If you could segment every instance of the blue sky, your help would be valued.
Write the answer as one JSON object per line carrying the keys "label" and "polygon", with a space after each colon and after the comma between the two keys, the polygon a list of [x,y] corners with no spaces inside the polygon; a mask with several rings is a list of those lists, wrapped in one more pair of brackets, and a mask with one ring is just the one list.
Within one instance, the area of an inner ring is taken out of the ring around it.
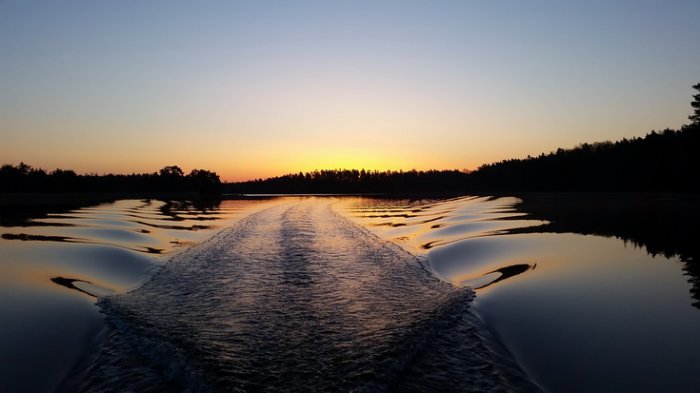
{"label": "blue sky", "polygon": [[691,86],[700,80],[700,1],[453,1],[332,2],[252,1],[248,2],[104,1],[64,2],[0,1],[0,156],[5,163],[26,162],[36,166],[73,168],[83,172],[153,171],[167,164],[214,169],[229,181],[319,168],[358,167],[381,169],[474,168],[486,162],[573,146],[577,143],[642,135],[653,129],[676,128],[688,121]]}

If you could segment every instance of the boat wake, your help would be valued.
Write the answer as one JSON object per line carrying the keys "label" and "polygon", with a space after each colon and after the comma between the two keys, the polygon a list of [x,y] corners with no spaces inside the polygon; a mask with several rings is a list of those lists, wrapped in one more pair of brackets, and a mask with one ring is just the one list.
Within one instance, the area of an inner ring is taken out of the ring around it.
{"label": "boat wake", "polygon": [[100,349],[85,369],[77,390],[86,391],[366,391],[538,391],[504,350],[480,327],[478,318],[469,311],[473,293],[469,288],[456,288],[427,274],[417,259],[397,246],[384,241],[333,211],[332,200],[308,198],[282,203],[248,216],[204,243],[178,254],[147,283],[130,293],[102,298],[98,303],[106,316],[107,326]]}

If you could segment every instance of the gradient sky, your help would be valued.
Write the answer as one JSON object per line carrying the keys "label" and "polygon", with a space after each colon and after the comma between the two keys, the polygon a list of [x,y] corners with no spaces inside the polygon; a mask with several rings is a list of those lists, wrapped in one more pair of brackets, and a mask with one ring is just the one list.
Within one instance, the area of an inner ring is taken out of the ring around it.
{"label": "gradient sky", "polygon": [[417,169],[477,168],[481,163],[545,152],[586,142],[643,135],[653,129],[676,128],[688,122],[692,85],[700,81],[700,1],[346,1],[52,1],[0,1],[0,163],[25,163],[46,169],[71,168],[81,172],[152,172],[171,164],[215,170],[226,180],[240,180],[322,168]]}

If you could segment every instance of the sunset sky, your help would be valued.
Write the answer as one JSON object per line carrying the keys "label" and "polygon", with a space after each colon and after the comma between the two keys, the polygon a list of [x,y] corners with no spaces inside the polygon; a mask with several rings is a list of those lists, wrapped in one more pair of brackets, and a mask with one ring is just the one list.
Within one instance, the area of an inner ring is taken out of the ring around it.
{"label": "sunset sky", "polygon": [[700,1],[429,1],[54,1],[0,0],[0,164],[23,162],[48,169],[71,168],[81,172],[153,172],[166,165],[215,170],[227,181],[327,168],[408,169],[474,169],[482,163],[536,154],[585,142],[643,135],[653,129],[676,128],[688,122],[692,85],[700,81]]}

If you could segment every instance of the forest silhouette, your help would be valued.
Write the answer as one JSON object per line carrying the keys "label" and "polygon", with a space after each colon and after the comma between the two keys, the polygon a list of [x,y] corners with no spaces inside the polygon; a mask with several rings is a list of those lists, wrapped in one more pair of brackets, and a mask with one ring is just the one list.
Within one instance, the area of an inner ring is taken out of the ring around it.
{"label": "forest silhouette", "polygon": [[677,131],[667,129],[661,132],[652,132],[644,137],[625,139],[615,142],[584,143],[572,149],[560,149],[551,153],[523,159],[511,159],[481,166],[476,171],[440,170],[416,171],[371,171],[352,169],[324,170],[293,174],[244,182],[224,184],[222,189],[227,193],[292,193],[296,194],[353,193],[396,193],[411,194],[434,193],[555,191],[599,191],[698,192],[698,166],[700,162],[700,127],[696,124],[686,126]]}
{"label": "forest silhouette", "polygon": [[69,192],[73,193],[90,192],[102,193],[157,192],[197,192],[207,195],[219,194],[221,190],[221,182],[219,176],[214,172],[201,169],[194,169],[187,175],[177,166],[166,166],[156,173],[134,174],[109,174],[105,175],[89,174],[79,175],[75,171],[59,169],[49,172],[42,169],[32,167],[23,162],[15,166],[7,164],[0,167],[0,192],[10,193],[27,192],[35,193],[56,192]]}
{"label": "forest silhouette", "polygon": [[510,159],[484,165],[473,171],[443,170],[411,171],[371,171],[352,169],[325,170],[292,174],[272,178],[225,184],[223,188],[226,193],[406,193],[412,194],[433,193],[548,191],[633,191],[698,192],[698,172],[700,140],[700,82],[692,87],[698,91],[691,103],[694,112],[689,118],[692,122],[678,130],[653,131],[644,137],[583,144],[571,149],[560,148],[553,152],[523,159]]}
{"label": "forest silhouette", "polygon": [[653,131],[644,137],[583,144],[570,149],[559,149],[549,153],[523,159],[510,159],[484,165],[473,171],[446,170],[408,171],[386,171],[347,169],[319,170],[241,182],[222,184],[216,172],[196,169],[186,175],[178,166],[167,166],[156,173],[122,175],[114,174],[103,175],[91,174],[80,175],[71,170],[57,169],[50,172],[21,163],[14,166],[7,163],[0,168],[0,192],[138,192],[195,191],[210,195],[222,193],[235,194],[266,193],[293,194],[311,194],[344,193],[361,194],[376,193],[403,194],[543,191],[596,191],[699,192],[698,175],[700,136],[700,82],[692,87],[698,91],[691,103],[694,113],[688,118],[692,121],[678,130]]}

